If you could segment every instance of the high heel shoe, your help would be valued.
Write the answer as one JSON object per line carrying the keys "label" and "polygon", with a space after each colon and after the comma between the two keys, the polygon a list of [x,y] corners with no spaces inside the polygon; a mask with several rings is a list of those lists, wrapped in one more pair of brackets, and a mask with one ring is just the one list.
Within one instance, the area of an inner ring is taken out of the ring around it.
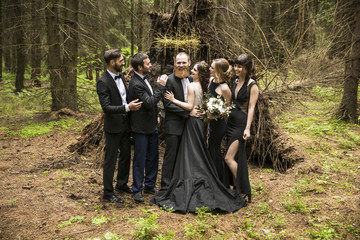
{"label": "high heel shoe", "polygon": [[251,194],[244,194],[243,198],[246,200],[247,197],[247,202],[250,203],[251,203]]}

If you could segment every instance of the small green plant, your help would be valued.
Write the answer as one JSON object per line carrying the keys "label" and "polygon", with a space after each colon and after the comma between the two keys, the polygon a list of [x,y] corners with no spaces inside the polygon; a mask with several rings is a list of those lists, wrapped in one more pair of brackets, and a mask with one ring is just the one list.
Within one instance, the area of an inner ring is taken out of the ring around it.
{"label": "small green plant", "polygon": [[257,213],[262,214],[267,214],[269,211],[269,204],[267,203],[262,202],[262,203],[257,204]]}
{"label": "small green plant", "polygon": [[97,205],[95,207],[94,205],[94,210],[95,212],[100,214],[101,210],[100,212],[100,207],[101,206]]}
{"label": "small green plant", "polygon": [[172,208],[174,207],[168,207],[164,205],[165,206],[160,207],[160,210],[168,212],[173,212],[176,211]]}
{"label": "small green plant", "polygon": [[16,200],[10,200],[8,201],[11,206],[15,206],[16,204]]}
{"label": "small green plant", "polygon": [[123,240],[126,239],[121,236],[115,233],[109,232],[107,232],[104,236],[104,238],[89,238],[86,240]]}
{"label": "small green plant", "polygon": [[217,217],[212,214],[210,209],[206,207],[201,207],[203,208],[198,208],[195,213],[197,214],[197,216],[195,220],[195,223],[189,223],[185,225],[185,234],[187,238],[192,239],[202,239],[209,228],[216,226],[216,218]]}
{"label": "small green plant", "polygon": [[340,148],[345,149],[352,149],[356,147],[355,143],[352,141],[350,141],[346,139],[340,139],[338,142]]}
{"label": "small green plant", "polygon": [[49,170],[45,170],[47,171],[43,171],[41,175],[44,176],[48,175],[50,172]]}
{"label": "small green plant", "polygon": [[280,215],[276,217],[274,223],[272,225],[273,227],[278,228],[286,228],[285,222],[286,224],[286,218],[285,220],[284,214],[280,214]]}
{"label": "small green plant", "polygon": [[71,217],[69,220],[61,222],[61,223],[56,226],[59,228],[61,228],[72,224],[73,223],[80,223],[84,222],[84,217],[82,216],[74,216],[76,217]]}
{"label": "small green plant", "polygon": [[348,131],[347,134],[347,136],[350,140],[351,141],[356,144],[359,145],[360,145],[360,135],[355,133],[351,131]]}
{"label": "small green plant", "polygon": [[124,238],[115,233],[109,232],[107,232],[104,237],[105,240],[119,240],[124,239]]}
{"label": "small green plant", "polygon": [[149,216],[146,218],[141,217],[136,219],[129,219],[130,222],[133,222],[137,224],[136,229],[131,233],[135,238],[140,239],[151,239],[155,237],[156,235],[155,230],[157,230],[159,226],[158,227],[157,221],[158,215],[156,214],[150,214],[147,210],[141,209]]}
{"label": "small green plant", "polygon": [[349,233],[356,235],[360,235],[360,229],[359,229],[352,225],[346,225],[345,227]]}
{"label": "small green plant", "polygon": [[284,201],[282,204],[283,208],[290,212],[291,213],[298,212],[303,213],[308,212],[307,205],[305,202],[298,200],[292,202],[288,201]]}
{"label": "small green plant", "polygon": [[316,230],[311,230],[310,233],[313,238],[320,239],[335,239],[340,237],[340,235],[336,233],[335,229],[329,226],[322,226],[318,231]]}
{"label": "small green plant", "polygon": [[166,234],[162,234],[160,233],[156,235],[153,239],[156,240],[173,240],[175,237],[175,233],[174,231],[168,230]]}
{"label": "small green plant", "polygon": [[250,218],[246,218],[243,222],[242,227],[247,232],[248,236],[252,239],[260,239],[260,237],[261,235],[257,232],[253,230],[256,225],[256,221],[253,222],[255,223],[251,223],[251,219]]}
{"label": "small green plant", "polygon": [[347,182],[342,182],[341,181],[340,186],[344,186],[342,187],[352,190],[358,190],[360,189],[351,184]]}
{"label": "small green plant", "polygon": [[96,225],[100,226],[100,225],[108,223],[111,219],[111,218],[103,216],[103,215],[98,216],[100,217],[91,218],[91,222]]}
{"label": "small green plant", "polygon": [[252,185],[253,191],[251,192],[256,192],[258,194],[266,193],[264,185],[262,182],[258,182]]}

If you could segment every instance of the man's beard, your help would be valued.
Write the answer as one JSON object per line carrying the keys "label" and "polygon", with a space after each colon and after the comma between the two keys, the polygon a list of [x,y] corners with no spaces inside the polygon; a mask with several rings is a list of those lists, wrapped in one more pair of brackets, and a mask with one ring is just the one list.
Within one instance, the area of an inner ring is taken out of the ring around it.
{"label": "man's beard", "polygon": [[176,77],[181,78],[181,79],[184,78],[188,77],[189,73],[189,69],[186,67],[174,67],[174,72]]}
{"label": "man's beard", "polygon": [[124,66],[115,64],[114,68],[117,72],[121,72],[122,71],[122,67]]}

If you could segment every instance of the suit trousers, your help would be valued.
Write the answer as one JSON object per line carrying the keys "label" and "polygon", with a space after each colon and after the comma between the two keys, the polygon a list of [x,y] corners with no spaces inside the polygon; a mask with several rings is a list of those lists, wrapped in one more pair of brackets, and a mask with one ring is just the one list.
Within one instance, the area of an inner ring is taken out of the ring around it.
{"label": "suit trousers", "polygon": [[165,153],[163,161],[162,170],[161,185],[161,189],[163,190],[167,189],[171,181],[173,175],[175,163],[181,140],[181,135],[176,135],[166,134],[165,138],[166,142]]}
{"label": "suit trousers", "polygon": [[[153,134],[147,134],[133,133],[134,145],[133,171],[133,182],[132,189],[134,193],[143,191],[143,181],[146,188],[154,188],[155,186],[158,170],[159,155],[158,146],[158,132],[157,128]],[[144,175],[144,170],[145,172],[145,178]]]}
{"label": "suit trousers", "polygon": [[[103,176],[104,192],[104,196],[109,196],[114,195],[113,181],[114,175],[117,160],[118,158],[118,169],[116,187],[119,188],[126,188],[128,182],[129,176],[131,156],[130,130],[119,133],[109,133],[105,132],[106,141],[105,158],[103,168]],[[117,152],[120,148],[120,154]]]}

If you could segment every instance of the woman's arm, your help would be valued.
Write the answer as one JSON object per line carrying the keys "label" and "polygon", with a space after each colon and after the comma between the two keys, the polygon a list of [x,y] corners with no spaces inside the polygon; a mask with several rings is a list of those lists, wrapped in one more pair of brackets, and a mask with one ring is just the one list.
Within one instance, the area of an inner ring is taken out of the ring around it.
{"label": "woman's arm", "polygon": [[250,129],[251,125],[254,115],[256,103],[258,99],[259,90],[257,85],[253,85],[251,88],[250,92],[250,96],[248,109],[247,122],[245,130],[243,135],[243,139],[246,140],[250,137]]}
{"label": "woman's arm", "polygon": [[184,109],[188,111],[190,111],[193,109],[194,101],[195,97],[194,99],[195,92],[194,88],[191,83],[190,85],[189,83],[188,88],[188,97],[187,102],[183,102],[176,99],[175,98],[173,93],[168,91],[166,91],[165,95],[164,93],[164,97],[175,104]]}
{"label": "woman's arm", "polygon": [[231,100],[232,94],[230,89],[228,85],[228,84],[225,83],[220,85],[221,87],[221,94],[220,94],[225,100],[228,106],[229,105],[231,104]]}

